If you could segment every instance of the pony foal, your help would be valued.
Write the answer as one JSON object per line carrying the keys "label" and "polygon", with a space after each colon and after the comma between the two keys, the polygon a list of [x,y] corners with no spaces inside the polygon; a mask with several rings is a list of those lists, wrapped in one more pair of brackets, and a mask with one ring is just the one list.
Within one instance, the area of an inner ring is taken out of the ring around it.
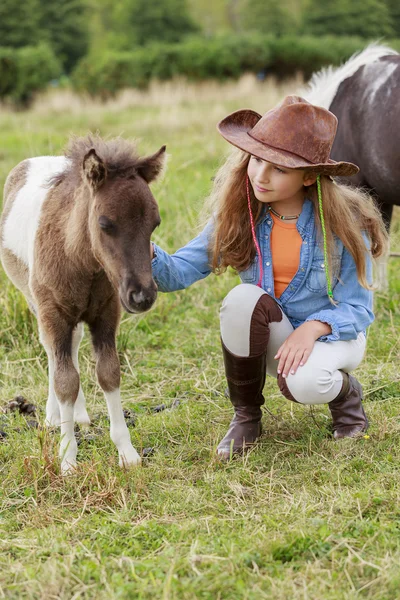
{"label": "pony foal", "polygon": [[6,180],[3,212],[0,224],[1,241],[0,249],[3,266],[10,279],[24,294],[38,321],[40,338],[48,356],[49,372],[49,392],[46,408],[46,422],[50,425],[61,425],[61,439],[60,452],[62,473],[66,474],[76,466],[77,445],[74,433],[74,422],[90,423],[79,378],[78,349],[83,333],[83,322],[88,324],[96,358],[96,373],[106,398],[110,419],[110,435],[118,449],[120,467],[140,464],[140,456],[131,444],[130,435],[124,420],[120,396],[120,367],[115,340],[120,317],[120,304],[128,313],[140,313],[149,309],[156,299],[157,287],[152,277],[150,253],[150,236],[160,221],[158,207],[148,185],[161,171],[164,161],[165,145],[153,156],[139,159],[133,146],[121,138],[104,142],[98,135],[71,139],[65,156],[28,158],[13,169]]}

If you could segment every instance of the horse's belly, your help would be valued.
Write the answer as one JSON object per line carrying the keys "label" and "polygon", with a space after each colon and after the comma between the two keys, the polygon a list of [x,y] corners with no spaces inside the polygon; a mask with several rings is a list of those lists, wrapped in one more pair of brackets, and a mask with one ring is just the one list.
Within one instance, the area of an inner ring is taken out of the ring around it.
{"label": "horse's belly", "polygon": [[25,178],[25,182],[15,195],[14,199],[4,198],[5,203],[10,200],[12,204],[3,225],[2,238],[2,246],[16,256],[17,259],[31,271],[33,263],[33,254],[35,238],[39,223],[43,202],[49,190],[47,183],[49,179],[67,168],[68,162],[64,156],[58,157],[36,157],[24,162],[28,164]]}

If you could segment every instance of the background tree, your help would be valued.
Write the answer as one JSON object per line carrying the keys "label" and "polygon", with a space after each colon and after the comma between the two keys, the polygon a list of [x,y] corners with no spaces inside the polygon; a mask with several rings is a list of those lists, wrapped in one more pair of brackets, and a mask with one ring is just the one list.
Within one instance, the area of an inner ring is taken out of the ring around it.
{"label": "background tree", "polygon": [[304,31],[311,35],[323,35],[330,34],[338,36],[358,36],[371,39],[383,36],[390,36],[394,34],[390,13],[388,7],[383,0],[324,0],[323,4],[320,0],[310,0],[304,16]]}
{"label": "background tree", "polygon": [[284,34],[293,33],[300,25],[301,20],[298,2],[291,0],[242,0],[240,11],[240,18],[243,30],[251,30],[258,31],[265,34],[283,35]]}
{"label": "background tree", "polygon": [[29,45],[36,45],[40,40],[41,35],[40,24],[40,5],[39,0],[26,0],[18,2],[14,0],[0,0],[0,46],[17,48]]}
{"label": "background tree", "polygon": [[40,26],[43,33],[42,39],[48,42],[51,47],[64,68],[65,72],[70,72],[73,67],[82,56],[86,54],[89,42],[89,32],[87,23],[88,15],[86,7],[83,0],[44,0],[39,0],[40,4]]}
{"label": "background tree", "polygon": [[400,37],[400,0],[385,0],[385,4],[387,5],[389,12],[394,33],[395,37]]}
{"label": "background tree", "polygon": [[127,45],[131,48],[135,45],[143,46],[152,41],[167,42],[178,42],[187,35],[198,31],[199,27],[195,23],[189,12],[186,0],[126,0],[116,15],[122,35],[125,35]]}

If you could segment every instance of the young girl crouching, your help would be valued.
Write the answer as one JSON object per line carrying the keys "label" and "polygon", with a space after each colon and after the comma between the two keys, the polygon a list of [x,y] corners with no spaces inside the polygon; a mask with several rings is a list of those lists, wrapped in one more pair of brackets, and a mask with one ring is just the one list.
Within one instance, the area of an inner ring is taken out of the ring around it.
{"label": "young girl crouching", "polygon": [[372,260],[386,252],[387,234],[379,212],[368,194],[333,181],[332,176],[351,176],[359,171],[353,163],[332,161],[329,157],[337,126],[337,119],[332,113],[296,96],[288,96],[274,109],[262,116],[250,110],[238,110],[219,122],[218,130],[225,139],[237,148],[217,174],[211,198],[213,216],[203,232],[172,256],[153,244],[153,275],[161,292],[183,289],[213,272],[220,275],[229,265],[238,271],[242,282],[227,295],[220,311],[221,343],[230,398],[235,412],[228,431],[216,450],[224,460],[254,444],[260,435],[264,385],[267,374],[276,377],[282,394],[290,400],[304,404],[328,404],[333,418],[334,438],[355,437],[366,431],[369,424],[362,405],[362,387],[351,373],[362,361],[366,344],[365,331],[374,319],[372,308]]}

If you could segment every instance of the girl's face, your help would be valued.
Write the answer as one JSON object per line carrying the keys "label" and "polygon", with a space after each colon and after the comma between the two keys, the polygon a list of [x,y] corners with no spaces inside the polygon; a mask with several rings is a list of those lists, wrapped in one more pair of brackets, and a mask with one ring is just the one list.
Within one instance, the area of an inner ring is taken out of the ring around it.
{"label": "girl's face", "polygon": [[310,185],[316,181],[316,176],[306,175],[304,170],[291,169],[280,167],[251,155],[248,166],[247,172],[256,198],[261,202],[269,203],[300,200],[304,199],[304,185]]}

